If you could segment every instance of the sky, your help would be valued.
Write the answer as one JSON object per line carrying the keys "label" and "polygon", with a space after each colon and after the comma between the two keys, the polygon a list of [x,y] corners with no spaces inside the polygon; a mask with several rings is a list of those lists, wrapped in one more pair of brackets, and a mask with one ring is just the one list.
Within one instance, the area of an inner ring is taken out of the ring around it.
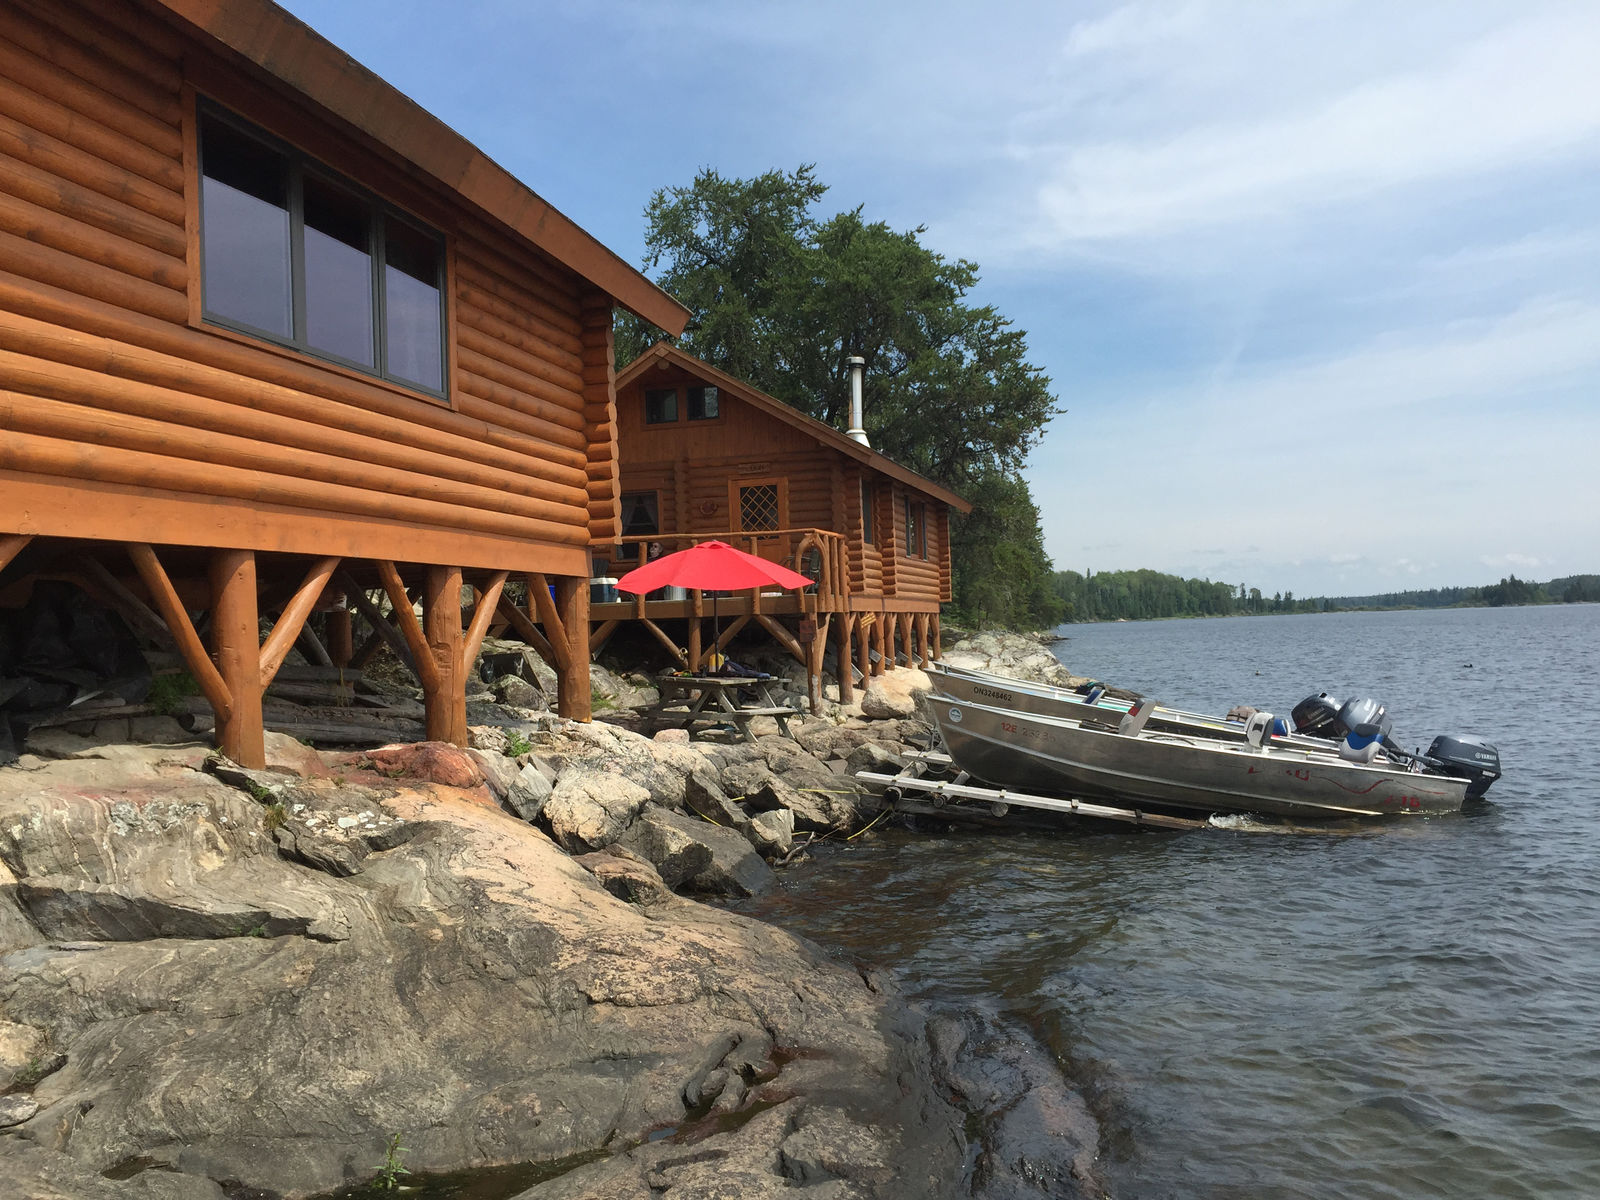
{"label": "sky", "polygon": [[687,184],[705,166],[736,178],[810,162],[830,189],[823,214],[864,204],[866,218],[925,230],[924,245],[980,265],[976,302],[993,304],[1028,333],[1029,358],[1049,376],[1062,407],[1026,466],[1054,566],[1078,571],[1147,568],[1305,595],[1350,595],[1600,571],[1600,5],[1589,0],[1133,0],[1127,3],[760,2],[553,0],[291,0],[288,9],[464,135],[628,261],[642,263],[645,204],[658,188]]}

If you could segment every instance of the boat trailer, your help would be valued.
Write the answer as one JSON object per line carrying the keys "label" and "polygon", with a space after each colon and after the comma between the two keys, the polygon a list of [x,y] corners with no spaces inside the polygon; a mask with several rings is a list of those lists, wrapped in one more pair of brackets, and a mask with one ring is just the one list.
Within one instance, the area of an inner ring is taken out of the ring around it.
{"label": "boat trailer", "polygon": [[856,774],[857,779],[879,791],[887,805],[895,811],[940,816],[1006,817],[1013,807],[1118,821],[1153,828],[1189,830],[1214,827],[1210,820],[1181,817],[1039,795],[970,783],[971,775],[956,768],[949,755],[930,751],[907,754],[908,765],[896,776],[864,771]]}

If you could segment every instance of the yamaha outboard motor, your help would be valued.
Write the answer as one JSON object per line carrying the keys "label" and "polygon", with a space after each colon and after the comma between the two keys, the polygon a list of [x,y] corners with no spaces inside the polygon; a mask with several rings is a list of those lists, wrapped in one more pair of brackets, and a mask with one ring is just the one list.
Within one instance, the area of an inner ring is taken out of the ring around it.
{"label": "yamaha outboard motor", "polygon": [[1501,776],[1500,759],[1496,748],[1479,738],[1465,735],[1455,737],[1442,735],[1435,738],[1422,760],[1426,765],[1447,775],[1467,779],[1466,800],[1480,799],[1491,784]]}
{"label": "yamaha outboard motor", "polygon": [[1342,731],[1336,731],[1335,726],[1342,703],[1325,692],[1320,692],[1303,700],[1292,709],[1291,717],[1296,732],[1305,735],[1333,739],[1342,736]]}

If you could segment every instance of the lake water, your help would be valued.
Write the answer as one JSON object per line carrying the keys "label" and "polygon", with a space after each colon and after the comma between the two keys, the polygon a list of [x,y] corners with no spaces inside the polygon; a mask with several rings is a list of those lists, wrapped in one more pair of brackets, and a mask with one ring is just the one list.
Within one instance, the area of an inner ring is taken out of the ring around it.
{"label": "lake water", "polygon": [[1320,615],[1070,626],[1057,652],[1070,668],[1184,707],[1220,712],[1241,701],[1284,714],[1305,694],[1370,695],[1387,702],[1400,744],[1425,747],[1435,733],[1476,733],[1499,746],[1505,773],[1483,803],[1460,815],[1363,824],[1336,834],[1135,833],[1085,829],[1046,834],[887,832],[819,851],[760,912],[848,956],[891,967],[912,994],[932,1009],[981,1008],[1025,1029],[1051,1050],[1101,1122],[1104,1178],[1118,1200],[1169,1197],[1263,1198],[1600,1197],[1600,855],[1593,821],[1600,796],[1600,605]]}

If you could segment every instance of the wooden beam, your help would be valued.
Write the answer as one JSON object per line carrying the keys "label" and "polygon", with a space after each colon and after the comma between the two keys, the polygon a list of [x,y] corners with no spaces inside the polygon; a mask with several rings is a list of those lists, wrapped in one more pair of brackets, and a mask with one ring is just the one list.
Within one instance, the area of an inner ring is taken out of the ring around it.
{"label": "wooden beam", "polygon": [[128,588],[93,554],[83,556],[82,567],[90,582],[106,594],[106,598],[134,630],[160,645],[176,649],[175,640],[161,617],[147,606]]}
{"label": "wooden beam", "polygon": [[592,630],[589,636],[589,654],[593,655],[599,651],[621,623],[618,619],[611,619],[603,622]]}
{"label": "wooden beam", "polygon": [[780,623],[774,618],[762,613],[755,613],[753,618],[760,624],[803,665],[809,665],[805,650],[794,636]]}
{"label": "wooden beam", "polygon": [[392,562],[380,560],[375,563],[385,591],[390,600],[395,624],[404,639],[413,660],[413,667],[425,692],[438,691],[440,684],[439,668],[435,661],[421,625],[417,620],[411,602],[396,568]]}
{"label": "wooden beam", "polygon": [[[565,629],[548,581],[544,573],[536,573],[528,576],[530,612],[537,616],[540,623],[544,628],[546,637],[557,658],[556,668],[558,672],[569,666],[568,648],[571,644],[571,634]],[[587,651],[583,656],[586,663],[588,658]]]}
{"label": "wooden beam", "polygon": [[295,643],[310,664],[326,667],[333,667],[333,658],[308,621],[299,631]]}
{"label": "wooden beam", "polygon": [[530,644],[554,670],[557,666],[557,660],[552,646],[528,616],[515,606],[513,602],[502,594],[496,601],[497,612],[523,640]]}
{"label": "wooden beam", "polygon": [[852,661],[853,627],[856,618],[850,613],[841,613],[838,624],[836,652],[839,700],[841,704],[851,704],[854,699],[854,666]]}
{"label": "wooden beam", "polygon": [[863,678],[862,683],[864,688],[870,683],[871,673],[871,636],[870,627],[865,618],[869,614],[857,614],[854,618],[857,656]]}
{"label": "wooden beam", "polygon": [[498,571],[491,576],[486,587],[478,590],[476,604],[470,626],[467,631],[463,642],[461,666],[464,677],[470,677],[490,625],[497,612],[497,606],[509,571]]}
{"label": "wooden beam", "polygon": [[32,540],[32,535],[16,534],[0,535],[0,571],[4,570],[13,560]]}
{"label": "wooden beam", "polygon": [[[209,573],[212,596],[212,634],[216,650],[216,665],[232,699],[228,715],[218,715],[216,737],[221,751],[244,768],[265,768],[262,699],[263,689],[256,565],[253,551],[225,549],[212,552]],[[291,639],[286,640],[278,658],[285,652]]]}
{"label": "wooden beam", "polygon": [[[420,679],[409,644],[397,626],[398,616],[390,620],[346,571],[340,570],[336,575],[336,581],[345,588],[347,597],[367,621],[375,637],[389,646],[399,660]],[[364,668],[376,651],[369,638],[356,657],[355,665]],[[404,607],[407,612],[411,611],[409,597]]]}
{"label": "wooden beam", "polygon": [[691,673],[698,672],[703,654],[702,643],[703,632],[702,623],[704,607],[702,590],[697,588],[690,591],[690,613],[687,624],[687,643],[688,661],[687,668]]}
{"label": "wooden beam", "polygon": [[219,729],[232,714],[233,698],[223,678],[210,658],[175,590],[153,549],[147,544],[133,543],[128,545],[128,553],[146,586],[156,609],[163,617],[181,655],[213,709]]}
{"label": "wooden beam", "polygon": [[687,668],[688,664],[688,659],[683,650],[652,620],[648,618],[641,618],[641,624],[658,639],[680,666]]}
{"label": "wooden beam", "polygon": [[462,572],[460,568],[430,564],[425,569],[423,591],[425,645],[422,652],[431,663],[432,684],[424,683],[427,740],[446,742],[465,747],[469,742],[465,702],[465,674],[462,664],[464,643],[461,621]]}
{"label": "wooden beam", "polygon": [[718,636],[714,648],[717,653],[721,654],[734,638],[751,619],[750,615],[746,614],[738,617],[725,629]]}
{"label": "wooden beam", "polygon": [[342,606],[326,613],[326,624],[328,639],[328,651],[332,664],[338,667],[349,667],[354,656],[352,616],[348,607]]}
{"label": "wooden beam", "polygon": [[586,723],[592,719],[592,698],[589,667],[590,661],[587,651],[590,597],[588,577],[561,576],[556,579],[553,606],[558,610],[558,622],[555,628],[563,633],[565,665],[558,669],[558,713],[565,718]]}
{"label": "wooden beam", "polygon": [[270,685],[286,656],[299,637],[312,610],[321,597],[340,562],[337,557],[327,557],[314,562],[301,584],[287,603],[267,639],[260,647],[259,656],[260,687],[264,688]]}

